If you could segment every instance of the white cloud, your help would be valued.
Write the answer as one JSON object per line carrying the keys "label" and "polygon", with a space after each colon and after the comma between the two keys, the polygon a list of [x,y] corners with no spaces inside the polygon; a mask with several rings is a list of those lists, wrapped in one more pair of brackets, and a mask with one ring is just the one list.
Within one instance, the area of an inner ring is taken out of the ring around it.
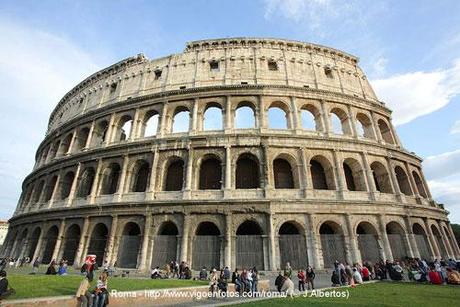
{"label": "white cloud", "polygon": [[379,99],[383,100],[393,111],[393,122],[397,125],[408,123],[416,118],[433,112],[443,107],[449,103],[452,98],[460,94],[460,59],[457,59],[452,66],[446,69],[430,72],[419,71],[396,75],[388,78],[371,81]]}
{"label": "white cloud", "polygon": [[423,163],[424,168],[424,172],[429,179],[438,179],[447,177],[456,174],[460,174],[460,148],[459,150],[448,152],[433,156],[430,156],[425,159]]}
{"label": "white cloud", "polygon": [[450,133],[451,134],[459,134],[460,132],[460,120],[457,120],[451,128]]}
{"label": "white cloud", "polygon": [[21,189],[22,180],[30,171],[34,162],[35,150],[44,136],[49,116],[53,108],[64,94],[85,77],[97,70],[98,66],[89,54],[80,48],[73,42],[67,39],[39,29],[27,27],[10,20],[0,18],[0,25],[0,100],[2,111],[0,115],[0,128],[3,132],[1,141],[0,162],[0,218],[6,218],[10,217],[15,208]]}

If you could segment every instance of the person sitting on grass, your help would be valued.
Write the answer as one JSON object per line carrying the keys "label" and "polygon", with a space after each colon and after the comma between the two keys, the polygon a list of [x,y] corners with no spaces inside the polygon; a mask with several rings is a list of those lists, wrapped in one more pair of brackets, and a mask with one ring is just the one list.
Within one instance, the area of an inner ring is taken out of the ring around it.
{"label": "person sitting on grass", "polygon": [[341,286],[341,282],[339,274],[340,273],[336,270],[335,269],[332,273],[331,280],[332,283],[332,287],[336,287]]}
{"label": "person sitting on grass", "polygon": [[78,306],[81,307],[92,307],[93,304],[92,295],[89,291],[90,283],[92,282],[93,278],[93,271],[86,271],[85,277],[80,284],[80,285],[76,293],[76,297],[78,302]]}
{"label": "person sitting on grass", "polygon": [[187,279],[188,280],[192,278],[192,273],[191,269],[187,266],[185,268],[184,275],[184,279]]}
{"label": "person sitting on grass", "polygon": [[363,266],[362,271],[361,269],[362,277],[363,281],[369,281],[370,279],[370,273],[368,268],[366,267],[368,266]]}
{"label": "person sitting on grass", "polygon": [[49,265],[45,274],[48,275],[55,275],[57,274],[55,266],[56,264],[55,260],[53,259]]}
{"label": "person sitting on grass", "polygon": [[448,269],[447,267],[447,283],[449,284],[456,285],[460,285],[460,276],[459,272],[449,267]]}
{"label": "person sitting on grass", "polygon": [[13,288],[9,288],[9,283],[6,277],[7,277],[7,275],[6,271],[2,270],[0,272],[0,302],[3,298],[4,299],[11,295],[16,293],[14,289]]}
{"label": "person sitting on grass", "polygon": [[159,279],[161,278],[159,266],[158,266],[154,268],[151,273],[151,279]]}
{"label": "person sitting on grass", "polygon": [[437,272],[435,267],[431,267],[431,268],[428,274],[428,277],[430,281],[430,283],[437,285],[442,285],[443,283],[440,273],[438,271]]}
{"label": "person sitting on grass", "polygon": [[67,275],[67,260],[63,259],[62,259],[60,263],[58,271],[58,275],[62,276]]}
{"label": "person sitting on grass", "polygon": [[199,280],[207,280],[208,275],[207,272],[206,268],[207,267],[203,266],[199,273]]}
{"label": "person sitting on grass", "polygon": [[104,307],[109,304],[108,303],[108,299],[109,295],[107,288],[108,279],[108,275],[106,271],[105,271],[100,274],[100,275],[95,289],[93,293],[93,307]]}
{"label": "person sitting on grass", "polygon": [[353,277],[354,283],[358,284],[362,284],[363,282],[363,281],[362,277],[360,273],[357,269],[358,268],[353,268]]}
{"label": "person sitting on grass", "polygon": [[278,292],[281,292],[281,288],[283,284],[284,280],[284,276],[283,275],[281,271],[275,280],[275,285],[277,289]]}
{"label": "person sitting on grass", "polygon": [[217,290],[218,278],[219,280],[217,272],[215,268],[213,268],[210,275],[209,287],[209,291],[212,293],[216,292]]}
{"label": "person sitting on grass", "polygon": [[291,296],[292,298],[294,291],[294,284],[292,280],[287,276],[286,275],[283,284],[281,288],[281,292]]}

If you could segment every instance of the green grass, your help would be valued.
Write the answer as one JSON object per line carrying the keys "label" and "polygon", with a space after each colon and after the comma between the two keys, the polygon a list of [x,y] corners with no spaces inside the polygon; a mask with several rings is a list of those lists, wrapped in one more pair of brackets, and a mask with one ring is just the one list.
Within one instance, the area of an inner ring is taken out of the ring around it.
{"label": "green grass", "polygon": [[416,306],[420,307],[425,306],[441,306],[445,307],[452,306],[459,306],[460,298],[460,286],[453,286],[449,285],[439,286],[424,284],[385,282],[362,285],[355,288],[344,288],[336,289],[336,291],[349,291],[349,298],[317,298],[309,297],[279,298],[250,303],[242,304],[239,306],[304,306],[307,304],[310,306],[399,306]]}
{"label": "green grass", "polygon": [[[83,277],[78,275],[56,276],[45,275],[41,274],[37,275],[16,274],[12,273],[8,275],[9,285],[16,290],[16,294],[7,298],[10,299],[17,299],[52,296],[71,295],[75,294]],[[144,278],[128,278],[114,277],[109,279],[108,286],[110,290],[115,289],[119,291],[125,291],[149,289],[160,289],[206,285],[207,282],[188,280],[166,279],[161,280]],[[96,279],[92,283],[93,287],[96,283]]]}

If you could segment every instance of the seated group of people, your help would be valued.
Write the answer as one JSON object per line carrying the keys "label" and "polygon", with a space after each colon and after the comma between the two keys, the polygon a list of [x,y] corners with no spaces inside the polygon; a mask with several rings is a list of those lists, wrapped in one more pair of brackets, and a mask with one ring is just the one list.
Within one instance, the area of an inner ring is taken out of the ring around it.
{"label": "seated group of people", "polygon": [[258,272],[256,268],[256,267],[253,268],[249,270],[245,269],[244,268],[240,274],[236,268],[232,275],[232,281],[235,285],[235,290],[240,293],[247,292],[256,292],[258,291],[257,286],[258,288]]}

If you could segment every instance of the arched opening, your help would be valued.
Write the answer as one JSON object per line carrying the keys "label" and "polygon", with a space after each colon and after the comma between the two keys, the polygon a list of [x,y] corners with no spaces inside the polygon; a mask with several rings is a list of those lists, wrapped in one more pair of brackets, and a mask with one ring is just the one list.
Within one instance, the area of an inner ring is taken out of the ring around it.
{"label": "arched opening", "polygon": [[35,186],[34,193],[33,202],[36,203],[38,203],[40,200],[44,187],[45,182],[44,180],[40,180],[40,181],[36,187]]}
{"label": "arched opening", "polygon": [[413,232],[416,242],[419,253],[421,258],[427,261],[431,260],[432,254],[430,251],[428,239],[424,229],[423,228],[420,224],[416,223],[414,223],[412,228]]}
{"label": "arched opening", "polygon": [[107,227],[102,223],[98,223],[94,228],[92,232],[89,245],[87,254],[97,255],[96,261],[98,266],[102,265],[105,253],[107,243],[108,231]]}
{"label": "arched opening", "polygon": [[261,228],[257,222],[251,220],[247,220],[241,224],[237,229],[236,234],[236,268],[251,268],[255,267],[259,270],[264,269],[264,265],[263,238],[262,239],[263,232]]}
{"label": "arched opening", "polygon": [[84,171],[80,179],[80,182],[77,194],[78,199],[79,198],[83,198],[88,196],[91,194],[95,176],[95,172],[93,167],[89,167],[84,170]]}
{"label": "arched opening", "polygon": [[158,130],[159,118],[160,118],[158,113],[157,112],[152,110],[152,111],[147,112],[142,123],[141,130],[142,128],[141,135],[141,136],[146,137],[151,137],[156,135]]}
{"label": "arched opening", "polygon": [[88,127],[84,127],[78,131],[75,141],[75,148],[79,151],[83,150],[85,148],[89,135],[90,130],[89,129]]}
{"label": "arched opening", "polygon": [[66,260],[67,260],[69,265],[73,265],[80,240],[81,234],[80,227],[76,224],[74,224],[68,228],[65,234],[63,246],[63,254],[62,258]]}
{"label": "arched opening", "polygon": [[223,129],[222,118],[222,110],[220,106],[216,104],[212,104],[212,105],[207,107],[204,113],[203,120],[203,129],[206,130],[221,130]]}
{"label": "arched opening", "polygon": [[150,167],[149,163],[144,160],[139,160],[134,167],[132,182],[131,191],[134,192],[145,192],[147,188],[149,180],[150,174]]}
{"label": "arched opening", "polygon": [[356,160],[351,158],[346,158],[343,163],[343,168],[347,186],[348,191],[367,191],[366,184],[364,174],[360,163]]}
{"label": "arched opening", "polygon": [[179,234],[177,226],[171,221],[166,221],[161,224],[158,234],[154,237],[154,241],[152,263],[152,267],[161,266],[172,261],[177,261],[177,237]]}
{"label": "arched opening", "polygon": [[209,268],[220,268],[220,259],[221,241],[220,237],[221,233],[217,226],[211,222],[201,222],[198,226],[195,233],[195,237],[193,241],[193,247],[192,264],[194,269],[198,270],[204,267]]}
{"label": "arched opening", "polygon": [[69,152],[70,146],[73,136],[72,134],[68,134],[61,143],[57,154],[56,156],[62,156]]}
{"label": "arched opening", "polygon": [[107,137],[107,133],[109,124],[106,120],[100,120],[95,126],[93,130],[92,141],[91,139],[92,147],[96,147],[101,145],[106,141]]}
{"label": "arched opening", "polygon": [[336,260],[343,263],[346,261],[345,250],[345,245],[344,240],[343,231],[340,225],[334,222],[330,221],[326,221],[321,225],[319,230],[320,234],[324,265],[325,268],[333,268]]}
{"label": "arched opening", "polygon": [[184,107],[181,107],[177,108],[174,114],[172,126],[172,133],[188,132],[189,130],[190,117],[190,113],[188,109]]}
{"label": "arched opening", "polygon": [[321,156],[314,156],[310,161],[310,169],[313,189],[324,190],[334,190],[335,188],[334,177],[332,167],[328,160]]}
{"label": "arched opening", "polygon": [[282,268],[288,261],[293,269],[305,269],[308,265],[308,257],[307,253],[306,240],[304,234],[304,229],[299,225],[293,222],[286,222],[281,225],[278,233],[279,235],[279,240],[280,264]]}
{"label": "arched opening", "polygon": [[32,234],[29,244],[28,251],[29,252],[25,254],[32,260],[30,261],[34,261],[36,259],[33,259],[35,253],[37,248],[38,243],[41,233],[41,229],[38,227],[37,227]]}
{"label": "arched opening", "polygon": [[367,261],[367,262],[376,263],[381,259],[380,254],[380,247],[378,241],[378,237],[377,232],[374,226],[368,222],[362,222],[357,225],[356,233],[358,236],[358,245],[361,255],[361,259],[363,263]]}
{"label": "arched opening", "polygon": [[371,120],[364,114],[362,113],[358,113],[356,117],[356,121],[357,125],[356,126],[358,134],[359,137],[364,138],[373,139],[374,137]]}
{"label": "arched opening", "polygon": [[53,195],[54,190],[57,182],[57,176],[53,176],[49,182],[48,182],[45,193],[45,202],[47,202],[50,200]]}
{"label": "arched opening", "polygon": [[44,249],[41,263],[42,262],[43,264],[47,264],[51,262],[54,250],[55,249],[58,236],[58,227],[56,226],[52,226],[48,231],[45,236],[44,241]]}
{"label": "arched opening", "polygon": [[385,121],[379,118],[378,123],[379,130],[383,140],[386,142],[384,143],[394,144],[394,140],[392,134],[392,133],[389,127]]}
{"label": "arched opening", "polygon": [[252,106],[253,105],[241,104],[240,104],[235,111],[235,128],[238,129],[243,129],[256,128],[255,116],[255,112]]}
{"label": "arched opening", "polygon": [[16,249],[12,254],[13,258],[20,258],[23,251],[24,248],[26,248],[25,244],[27,244],[26,237],[27,239],[27,237],[28,232],[27,229],[23,230],[18,240],[18,243]]}
{"label": "arched opening", "polygon": [[116,127],[116,129],[114,139],[115,142],[120,141],[124,141],[130,138],[132,131],[133,121],[132,117],[128,115],[123,115],[120,119]]}
{"label": "arched opening", "polygon": [[306,130],[315,131],[321,131],[322,129],[320,113],[313,105],[305,105],[301,110],[301,118],[302,128]]}
{"label": "arched opening", "polygon": [[286,111],[279,107],[275,106],[271,106],[268,110],[268,127],[271,129],[288,129],[288,120],[287,118],[288,114]]}
{"label": "arched opening", "polygon": [[426,193],[424,185],[420,177],[417,172],[413,171],[412,173],[419,195],[425,198],[427,198],[427,193]]}
{"label": "arched opening", "polygon": [[180,159],[181,160],[176,160],[171,162],[168,167],[167,170],[165,187],[165,191],[181,191],[183,187],[184,160]]}
{"label": "arched opening", "polygon": [[386,225],[386,230],[392,253],[394,259],[403,260],[408,254],[406,248],[406,244],[404,236],[404,230],[401,225],[395,222],[391,222]]}
{"label": "arched opening", "polygon": [[139,227],[137,223],[132,222],[128,222],[125,226],[123,230],[119,245],[118,252],[117,262],[119,267],[126,268],[137,268],[138,258],[141,246],[141,238],[142,240],[141,232]]}
{"label": "arched opening", "polygon": [[391,185],[389,175],[385,167],[381,163],[376,161],[371,164],[371,168],[375,185],[376,186],[376,190],[382,193],[393,193],[393,191]]}
{"label": "arched opening", "polygon": [[75,175],[74,172],[70,172],[72,171],[68,172],[67,172],[61,181],[60,184],[61,191],[60,196],[61,200],[67,199],[69,195],[71,190],[72,184],[74,180]]}
{"label": "arched opening", "polygon": [[444,244],[441,233],[435,225],[431,225],[431,230],[435,239],[437,245],[440,253],[440,256],[444,259],[448,259],[448,253],[445,245]]}
{"label": "arched opening", "polygon": [[221,161],[213,157],[209,157],[202,162],[200,166],[199,187],[200,190],[206,190],[210,189],[213,190],[217,190],[221,189],[222,181],[222,170]]}
{"label": "arched opening", "polygon": [[108,195],[116,193],[118,189],[120,173],[121,172],[121,168],[119,164],[117,163],[112,163],[104,170],[103,174],[102,183],[101,195]]}
{"label": "arched opening", "polygon": [[241,155],[238,159],[236,165],[236,189],[254,189],[260,187],[259,170],[259,166],[258,159],[254,155],[246,153]]}
{"label": "arched opening", "polygon": [[294,189],[294,181],[292,169],[290,163],[284,159],[278,158],[273,161],[273,170],[275,185],[275,189]]}
{"label": "arched opening", "polygon": [[405,171],[399,166],[396,166],[395,168],[395,172],[399,188],[402,193],[409,196],[413,195],[412,192],[410,185],[409,180],[407,176]]}
{"label": "arched opening", "polygon": [[336,134],[351,135],[351,130],[350,128],[348,116],[344,110],[337,108],[335,108],[330,111],[330,115],[331,127],[333,133]]}

